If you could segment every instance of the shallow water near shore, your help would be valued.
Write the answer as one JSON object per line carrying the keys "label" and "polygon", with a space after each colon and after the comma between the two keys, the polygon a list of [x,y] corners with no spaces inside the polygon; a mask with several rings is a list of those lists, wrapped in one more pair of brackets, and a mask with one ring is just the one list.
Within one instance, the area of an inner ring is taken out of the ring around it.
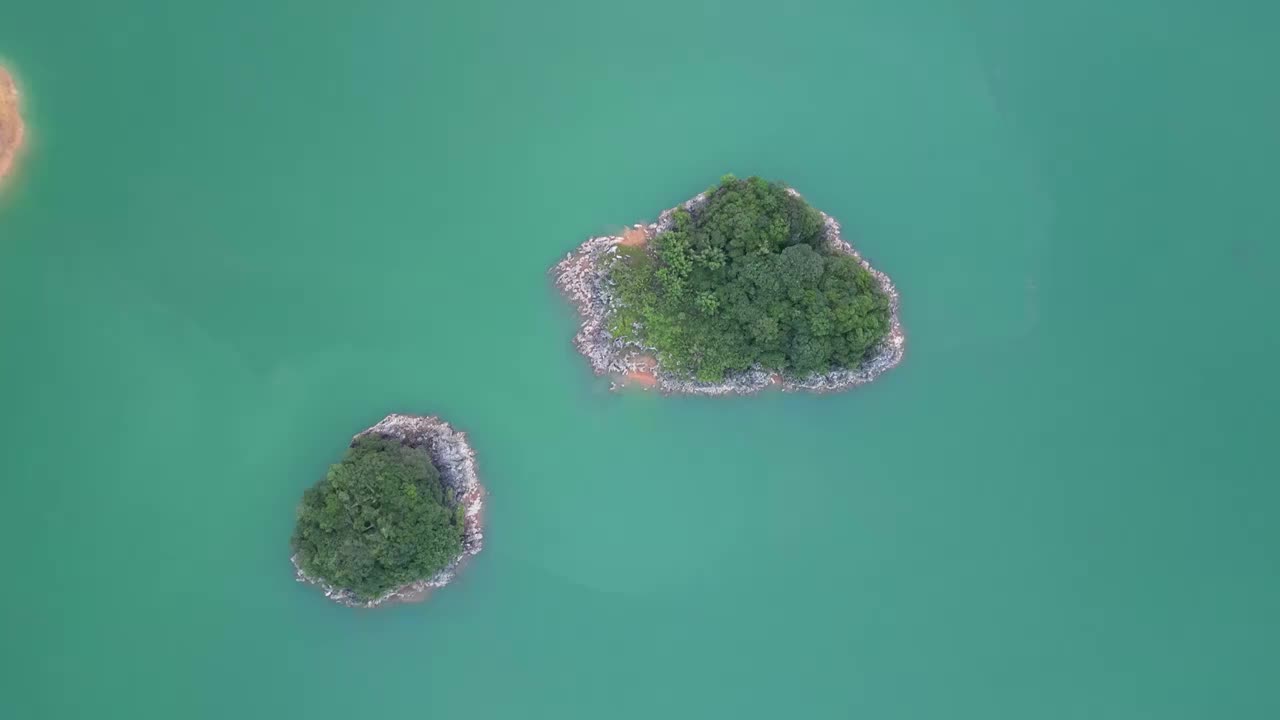
{"label": "shallow water near shore", "polygon": [[[32,145],[0,192],[0,504],[8,583],[0,603],[0,718],[455,718],[1272,718],[1280,715],[1273,650],[1280,641],[1273,430],[1280,422],[1271,269],[1280,264],[1273,170],[1280,162],[1280,97],[1269,90],[1280,52],[1271,39],[1280,9],[1253,3],[1161,2],[1042,4],[1004,2],[629,3],[208,3],[190,7],[154,2],[15,4],[0,21],[0,53],[20,80]],[[611,391],[570,345],[577,320],[545,271],[587,237],[650,218],[728,173],[783,179],[841,222],[845,237],[898,285],[909,348],[903,364],[871,384],[838,394],[702,398]],[[356,433],[391,412],[437,414],[468,434],[486,490],[486,547],[454,582],[422,602],[366,611],[339,607],[293,579],[287,546],[296,502]]]}

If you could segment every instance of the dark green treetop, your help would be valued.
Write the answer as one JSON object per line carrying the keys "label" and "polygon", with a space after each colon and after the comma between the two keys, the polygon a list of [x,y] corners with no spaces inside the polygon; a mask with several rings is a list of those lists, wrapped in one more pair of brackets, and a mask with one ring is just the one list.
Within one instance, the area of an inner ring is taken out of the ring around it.
{"label": "dark green treetop", "polygon": [[444,486],[426,451],[376,436],[363,436],[354,441],[342,460],[330,467],[325,478],[304,493],[291,543],[303,573],[336,587],[349,590],[362,600],[374,599],[397,587],[432,576],[458,556],[465,525],[449,488]]}
{"label": "dark green treetop", "polygon": [[869,271],[853,257],[829,247],[821,214],[782,185],[754,177],[742,180],[727,176],[709,192],[706,204],[692,212],[677,210],[673,229],[656,236],[645,248],[619,247],[621,258],[611,269],[620,303],[610,319],[612,333],[656,349],[664,368],[703,381],[719,381],[727,373],[745,370],[759,363],[765,369],[798,376],[858,365],[882,342],[890,328],[890,301]]}

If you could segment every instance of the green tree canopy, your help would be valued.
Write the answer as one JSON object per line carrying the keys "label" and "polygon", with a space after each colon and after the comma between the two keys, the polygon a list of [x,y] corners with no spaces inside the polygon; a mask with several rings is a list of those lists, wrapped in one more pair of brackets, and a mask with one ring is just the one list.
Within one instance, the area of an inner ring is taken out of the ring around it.
{"label": "green tree canopy", "polygon": [[758,365],[795,376],[859,365],[883,340],[890,328],[890,301],[873,277],[855,258],[828,247],[822,215],[780,184],[753,177],[742,181],[729,175],[710,191],[706,204],[692,213],[677,210],[673,229],[656,236],[646,248],[619,247],[621,258],[611,269],[620,302],[609,323],[614,334],[656,349],[664,368],[705,382]]}
{"label": "green tree canopy", "polygon": [[339,588],[351,590],[362,600],[374,599],[392,589],[436,574],[459,554],[465,526],[461,511],[425,450],[374,436],[358,437],[340,462],[330,467],[325,478],[304,493],[291,543],[303,572]]}

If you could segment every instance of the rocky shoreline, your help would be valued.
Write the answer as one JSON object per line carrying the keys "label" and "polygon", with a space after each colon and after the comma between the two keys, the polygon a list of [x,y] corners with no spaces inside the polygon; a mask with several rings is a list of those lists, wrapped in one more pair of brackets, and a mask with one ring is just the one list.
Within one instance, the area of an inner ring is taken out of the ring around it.
{"label": "rocky shoreline", "polygon": [[294,566],[297,581],[318,586],[329,599],[349,607],[376,607],[385,603],[412,602],[424,599],[430,591],[448,584],[469,558],[483,549],[483,506],[485,491],[478,478],[474,454],[464,434],[437,417],[393,414],[353,437],[353,441],[369,435],[396,440],[411,447],[425,449],[439,473],[442,483],[453,491],[455,502],[464,508],[465,526],[461,553],[448,565],[430,578],[421,579],[392,590],[380,597],[369,601],[358,600],[350,590],[333,587],[324,581],[304,574],[295,555],[290,558]]}
{"label": "rocky shoreline", "polygon": [[16,84],[11,74],[4,68],[0,66],[0,181],[12,170],[24,139],[25,127],[20,112],[20,99]]}
{"label": "rocky shoreline", "polygon": [[[612,337],[606,320],[618,301],[609,274],[623,236],[603,236],[590,238],[552,269],[556,286],[577,306],[582,322],[573,344],[589,362],[595,374],[637,378],[667,394],[723,395],[755,393],[770,387],[780,387],[783,391],[835,392],[870,382],[902,361],[905,350],[905,336],[900,322],[899,293],[888,276],[875,268],[841,237],[839,222],[823,212],[827,240],[833,249],[852,255],[874,276],[890,301],[890,330],[875,354],[856,368],[840,369],[804,377],[785,377],[758,367],[730,376],[717,383],[697,382],[665,371],[654,361],[655,349]],[[661,212],[657,222],[646,225],[636,224],[628,233],[643,232],[645,240],[650,240],[673,226],[675,211],[680,208],[693,213],[706,203],[706,193],[701,193],[678,206]],[[793,188],[790,193],[800,196]]]}

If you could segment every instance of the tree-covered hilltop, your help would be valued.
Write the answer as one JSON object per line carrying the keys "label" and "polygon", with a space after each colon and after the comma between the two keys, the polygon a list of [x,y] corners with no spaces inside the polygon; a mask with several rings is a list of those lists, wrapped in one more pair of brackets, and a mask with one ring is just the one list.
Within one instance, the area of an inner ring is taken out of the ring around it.
{"label": "tree-covered hilltop", "polygon": [[794,376],[858,366],[882,341],[890,329],[890,301],[872,275],[854,257],[828,247],[822,215],[782,185],[753,177],[742,181],[727,175],[695,211],[676,210],[673,228],[652,239],[646,248],[618,247],[621,258],[610,271],[620,303],[609,320],[612,334],[655,349],[664,369],[703,381],[718,381],[727,374],[756,366]]}
{"label": "tree-covered hilltop", "polygon": [[433,576],[459,555],[465,524],[462,508],[454,500],[426,451],[372,435],[357,438],[341,461],[331,466],[325,478],[304,493],[291,543],[300,568],[307,575],[338,588],[350,590],[361,600],[372,600],[397,587]]}

